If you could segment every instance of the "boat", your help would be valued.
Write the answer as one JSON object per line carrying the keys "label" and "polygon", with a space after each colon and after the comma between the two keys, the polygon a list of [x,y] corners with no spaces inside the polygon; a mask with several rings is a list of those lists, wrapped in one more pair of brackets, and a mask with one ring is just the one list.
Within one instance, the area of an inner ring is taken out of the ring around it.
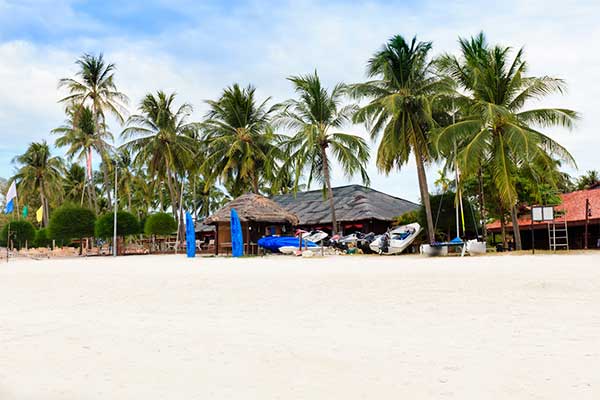
{"label": "boat", "polygon": [[302,233],[302,238],[307,241],[315,243],[318,243],[325,239],[329,236],[327,233],[320,230],[316,230],[314,231]]}
{"label": "boat", "polygon": [[466,250],[469,254],[470,255],[481,255],[486,254],[486,242],[479,241],[476,239],[472,239],[474,240],[468,240],[466,244]]}
{"label": "boat", "polygon": [[[298,246],[300,243],[300,239],[296,237],[288,236],[267,236],[258,240],[258,246],[264,248],[273,252],[280,252],[284,254],[291,254],[296,251],[299,250]],[[313,249],[317,247],[316,244],[303,239],[302,242],[302,248],[306,248],[305,247]]]}
{"label": "boat", "polygon": [[413,223],[398,227],[380,236],[372,241],[369,247],[376,253],[389,255],[394,254],[398,254],[404,251],[416,238],[422,230],[421,225],[417,223]]}

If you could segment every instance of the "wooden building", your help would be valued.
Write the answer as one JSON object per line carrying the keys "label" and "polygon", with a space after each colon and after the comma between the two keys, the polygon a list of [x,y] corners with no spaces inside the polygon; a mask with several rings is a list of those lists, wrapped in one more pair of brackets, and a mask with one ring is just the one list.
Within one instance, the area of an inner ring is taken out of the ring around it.
{"label": "wooden building", "polygon": [[[333,188],[334,203],[338,225],[337,231],[344,234],[352,233],[357,231],[383,233],[389,228],[395,218],[407,212],[417,210],[419,205],[404,199],[392,196],[361,185],[350,185]],[[309,191],[273,196],[272,199],[287,210],[299,217],[299,227],[306,230],[320,229],[330,233],[332,229],[332,223],[330,207],[328,200],[324,198],[322,190]]]}
{"label": "wooden building", "polygon": [[[581,249],[585,247],[587,230],[587,247],[591,249],[600,248],[600,186],[596,186],[590,189],[561,194],[561,204],[554,207],[556,217],[554,223],[557,228],[564,228],[566,222],[568,240],[568,248],[573,249]],[[536,249],[549,249],[550,238],[548,222],[532,222],[529,208],[519,216],[519,227],[524,249],[531,249],[533,235]],[[488,232],[499,242],[502,240],[500,236],[501,226],[499,220],[487,225]],[[506,232],[512,235],[512,224],[509,219],[506,224]],[[532,230],[536,230],[532,236]]]}
{"label": "wooden building", "polygon": [[295,214],[285,209],[272,200],[257,194],[245,194],[228,203],[205,220],[203,224],[215,226],[215,254],[225,254],[231,252],[231,241],[230,220],[231,208],[235,209],[241,221],[244,245],[244,254],[256,254],[258,250],[257,241],[262,237],[268,235],[293,235],[293,227],[297,225],[299,221]]}

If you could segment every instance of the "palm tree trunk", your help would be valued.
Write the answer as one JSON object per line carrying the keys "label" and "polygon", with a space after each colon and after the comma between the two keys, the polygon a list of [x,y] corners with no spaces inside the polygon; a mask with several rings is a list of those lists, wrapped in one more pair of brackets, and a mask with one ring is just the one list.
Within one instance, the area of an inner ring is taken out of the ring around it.
{"label": "palm tree trunk", "polygon": [[48,207],[45,193],[44,182],[42,181],[40,185],[40,197],[43,215],[42,222],[44,227],[48,227]]}
{"label": "palm tree trunk", "polygon": [[522,245],[519,225],[516,205],[513,205],[511,209],[511,214],[513,229],[513,234],[515,245],[515,249],[518,250],[522,250]]}
{"label": "palm tree trunk", "polygon": [[254,194],[259,194],[259,182],[258,175],[255,170],[252,177],[252,182],[253,190]]}
{"label": "palm tree trunk", "polygon": [[321,146],[321,152],[323,164],[323,174],[326,186],[327,194],[331,212],[332,226],[332,236],[337,233],[337,222],[335,210],[335,206],[333,192],[331,185],[330,172],[329,168],[327,155],[326,150],[326,145]]}
{"label": "palm tree trunk", "polygon": [[419,146],[414,146],[415,157],[417,166],[418,177],[421,199],[425,209],[427,224],[428,238],[430,243],[435,242],[435,228],[433,222],[432,212],[431,207],[428,189],[427,179],[425,171],[424,162],[420,151]]}
{"label": "palm tree trunk", "polygon": [[487,228],[486,224],[487,216],[486,218],[485,200],[484,191],[483,176],[483,172],[481,166],[478,171],[479,187],[479,199],[480,213],[480,217],[482,221],[482,238],[483,242],[487,242]]}
{"label": "palm tree trunk", "polygon": [[108,168],[108,161],[110,160],[105,159],[103,163],[103,167],[104,183],[105,191],[107,196],[108,206],[109,209],[112,208],[112,200],[110,192],[111,190],[110,176]]}
{"label": "palm tree trunk", "polygon": [[500,206],[500,218],[501,230],[502,244],[504,249],[507,249],[508,246],[506,232],[505,212],[504,207]]}

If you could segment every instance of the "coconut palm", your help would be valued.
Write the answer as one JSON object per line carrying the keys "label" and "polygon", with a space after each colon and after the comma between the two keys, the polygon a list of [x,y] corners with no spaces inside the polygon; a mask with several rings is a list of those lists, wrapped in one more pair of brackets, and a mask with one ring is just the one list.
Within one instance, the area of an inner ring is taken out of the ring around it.
{"label": "coconut palm", "polygon": [[194,155],[197,143],[194,138],[197,124],[186,122],[192,111],[191,105],[185,103],[176,108],[175,103],[176,93],[167,94],[161,90],[155,94],[146,94],[139,107],[140,114],[130,116],[121,135],[123,139],[129,140],[121,147],[130,151],[134,158],[134,164],[140,168],[144,166],[149,174],[165,181],[169,192],[172,212],[177,219],[182,218],[179,214],[181,189],[180,184],[184,175],[185,167]]}
{"label": "coconut palm", "polygon": [[[64,78],[59,81],[59,88],[66,88],[70,94],[59,101],[65,103],[69,107],[86,105],[91,109],[95,126],[95,133],[100,134],[106,127],[106,116],[111,115],[122,123],[127,112],[125,107],[129,101],[126,95],[118,91],[114,79],[115,64],[106,62],[102,54],[96,55],[85,54],[75,62],[79,68],[76,79],[70,78]],[[104,185],[109,207],[112,203],[110,195],[110,183],[108,166],[110,165],[110,155],[106,152],[100,152],[103,162]]]}
{"label": "coconut palm", "polygon": [[[51,131],[51,134],[62,135],[56,139],[55,144],[58,147],[67,147],[65,155],[71,160],[75,159],[80,162],[84,160],[89,164],[91,173],[91,162],[92,150],[99,154],[108,155],[112,154],[112,145],[110,144],[114,139],[112,133],[108,131],[104,123],[97,124],[94,118],[93,111],[88,106],[72,106],[67,109],[67,119],[63,125]],[[98,206],[96,196],[96,190],[92,180],[91,179],[87,188],[89,196],[94,205],[94,209],[98,212]],[[106,165],[105,161],[102,165]]]}
{"label": "coconut palm", "polygon": [[249,189],[255,193],[259,193],[261,177],[271,173],[274,166],[274,160],[281,157],[280,148],[274,144],[281,140],[281,136],[274,133],[270,125],[270,118],[276,107],[267,108],[268,98],[260,103],[256,103],[255,88],[250,85],[245,88],[235,84],[224,90],[219,99],[215,101],[206,101],[210,108],[202,125],[204,132],[204,138],[208,147],[208,154],[203,166],[203,170],[212,172],[207,175],[207,185],[218,179],[233,190],[229,193],[236,197]]}
{"label": "coconut palm", "polygon": [[59,157],[51,155],[50,149],[45,140],[41,142],[34,142],[29,145],[25,153],[14,158],[12,162],[17,164],[18,170],[13,179],[19,181],[21,186],[32,192],[38,192],[40,197],[40,202],[43,208],[43,222],[44,226],[48,226],[49,206],[49,196],[61,193],[62,189],[61,185],[64,172],[64,165],[63,160]]}
{"label": "coconut palm", "polygon": [[394,169],[399,169],[407,163],[412,152],[416,162],[421,199],[425,208],[428,234],[430,242],[434,242],[434,229],[425,166],[434,158],[429,149],[431,129],[435,126],[432,109],[435,97],[447,90],[446,83],[435,76],[432,64],[427,57],[432,47],[431,42],[417,42],[416,37],[407,42],[401,35],[393,36],[368,62],[367,69],[368,77],[377,79],[351,86],[351,94],[358,98],[367,98],[371,100],[354,115],[354,122],[365,123],[373,139],[381,135],[376,162],[378,169],[388,174]]}
{"label": "coconut palm", "polygon": [[[68,202],[83,204],[86,185],[86,173],[84,168],[80,164],[73,163],[67,168],[63,184],[65,197]],[[88,195],[88,198],[90,209],[93,208],[91,199]]]}
{"label": "coconut palm", "polygon": [[362,137],[339,132],[346,123],[350,122],[353,114],[357,109],[355,105],[342,105],[343,98],[346,94],[347,88],[345,84],[337,84],[330,92],[322,86],[316,71],[312,74],[288,77],[300,99],[291,99],[283,104],[284,108],[275,121],[284,127],[293,131],[294,135],[288,140],[286,152],[288,156],[281,170],[285,172],[289,164],[295,168],[295,183],[297,184],[302,172],[307,169],[308,173],[307,186],[315,180],[322,184],[330,205],[333,233],[337,232],[337,224],[331,178],[332,159],[339,163],[345,175],[349,177],[359,174],[365,184],[370,184],[365,166],[369,158],[369,147]]}
{"label": "coconut palm", "polygon": [[527,77],[527,66],[521,48],[511,59],[511,48],[499,46],[490,47],[482,33],[470,40],[460,39],[462,59],[444,55],[439,62],[440,69],[456,80],[467,94],[462,117],[455,123],[441,130],[436,139],[437,147],[447,148],[460,141],[468,143],[460,149],[460,162],[466,174],[474,174],[484,165],[488,166],[502,206],[510,212],[514,229],[515,245],[517,249],[521,248],[516,205],[518,200],[516,180],[520,170],[529,163],[535,162],[537,166],[542,165],[549,171],[556,170],[556,160],[574,164],[574,160],[567,150],[538,129],[554,126],[562,126],[570,129],[578,116],[573,110],[558,108],[539,108],[523,110],[530,100],[537,101],[550,94],[564,92],[566,87],[564,81],[550,77]]}

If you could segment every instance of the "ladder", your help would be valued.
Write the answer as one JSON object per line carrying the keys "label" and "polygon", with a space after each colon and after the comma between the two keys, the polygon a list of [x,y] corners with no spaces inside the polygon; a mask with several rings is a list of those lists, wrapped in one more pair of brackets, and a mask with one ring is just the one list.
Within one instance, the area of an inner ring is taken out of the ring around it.
{"label": "ladder", "polygon": [[562,248],[569,250],[568,235],[568,229],[566,216],[565,214],[564,223],[559,222],[558,224],[556,221],[548,222],[548,226],[549,248],[552,251]]}

